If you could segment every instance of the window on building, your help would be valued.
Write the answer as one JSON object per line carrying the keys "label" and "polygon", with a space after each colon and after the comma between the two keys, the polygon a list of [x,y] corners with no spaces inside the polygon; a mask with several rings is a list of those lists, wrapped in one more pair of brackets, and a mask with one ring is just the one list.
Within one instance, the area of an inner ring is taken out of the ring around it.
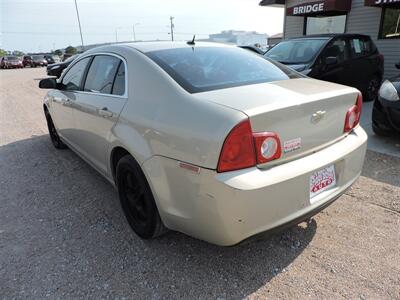
{"label": "window on building", "polygon": [[384,8],[382,12],[382,19],[380,31],[380,38],[384,39],[389,38],[400,38],[400,8]]}
{"label": "window on building", "polygon": [[313,34],[336,33],[345,33],[346,19],[347,15],[340,15],[339,16],[335,16],[313,17],[307,17],[305,21],[306,23],[305,34],[308,35]]}

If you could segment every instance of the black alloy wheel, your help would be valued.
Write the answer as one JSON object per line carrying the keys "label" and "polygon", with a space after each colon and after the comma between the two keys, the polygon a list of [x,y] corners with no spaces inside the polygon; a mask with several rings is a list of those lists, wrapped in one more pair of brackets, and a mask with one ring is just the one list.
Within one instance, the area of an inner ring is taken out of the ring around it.
{"label": "black alloy wheel", "polygon": [[366,93],[366,101],[373,101],[377,100],[380,86],[380,81],[378,77],[376,76],[369,81],[369,82],[367,86]]}
{"label": "black alloy wheel", "polygon": [[120,159],[117,165],[116,176],[116,182],[121,203],[122,208],[129,224],[138,236],[144,239],[149,239],[163,234],[166,230],[160,218],[154,198],[146,179],[137,162],[129,154]]}

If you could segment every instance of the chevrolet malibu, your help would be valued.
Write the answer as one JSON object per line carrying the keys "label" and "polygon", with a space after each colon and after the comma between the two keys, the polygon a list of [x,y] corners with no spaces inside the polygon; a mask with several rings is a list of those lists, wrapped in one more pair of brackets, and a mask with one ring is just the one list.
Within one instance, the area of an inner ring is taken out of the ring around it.
{"label": "chevrolet malibu", "polygon": [[198,42],[149,42],[104,46],[87,51],[72,63],[58,80],[51,78],[43,79],[38,86],[50,89],[45,99],[43,107],[52,143],[59,149],[69,147],[96,169],[117,188],[122,208],[131,227],[139,236],[146,239],[155,237],[170,229],[219,245],[233,245],[253,236],[305,220],[333,202],[351,186],[360,174],[365,156],[367,136],[359,124],[362,102],[359,91],[350,87],[308,78],[280,64],[236,47]]}

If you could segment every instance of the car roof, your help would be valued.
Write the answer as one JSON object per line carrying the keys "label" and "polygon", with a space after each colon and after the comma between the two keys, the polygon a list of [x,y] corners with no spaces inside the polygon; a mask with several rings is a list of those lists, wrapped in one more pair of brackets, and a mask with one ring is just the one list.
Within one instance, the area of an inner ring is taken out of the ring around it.
{"label": "car roof", "polygon": [[153,51],[162,50],[182,48],[201,47],[222,47],[231,48],[235,46],[218,43],[212,42],[197,42],[193,45],[189,45],[186,41],[151,41],[147,42],[133,42],[113,44],[105,46],[96,47],[86,52],[89,53],[96,52],[102,50],[106,50],[110,47],[118,47],[118,46],[122,47],[135,49],[141,52],[145,53]]}
{"label": "car roof", "polygon": [[326,33],[328,34],[317,34],[301,36],[287,39],[287,40],[302,39],[316,39],[321,38],[330,39],[338,37],[345,37],[349,38],[354,37],[371,38],[367,35],[360,34],[342,33],[343,34]]}

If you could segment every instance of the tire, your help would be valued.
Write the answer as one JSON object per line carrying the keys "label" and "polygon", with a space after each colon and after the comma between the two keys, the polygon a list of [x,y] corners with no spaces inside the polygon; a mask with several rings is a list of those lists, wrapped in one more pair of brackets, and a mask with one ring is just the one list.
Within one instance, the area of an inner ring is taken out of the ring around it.
{"label": "tire", "polygon": [[118,160],[116,171],[116,184],[118,188],[119,197],[123,211],[129,224],[135,233],[140,237],[144,239],[150,239],[161,235],[167,231],[161,220],[153,195],[146,179],[140,167],[131,155],[127,155]]}
{"label": "tire", "polygon": [[49,132],[49,134],[51,141],[53,145],[56,149],[64,149],[68,147],[62,142],[62,141],[60,138],[54,125],[51,117],[50,114],[46,108],[45,110],[45,115]]}
{"label": "tire", "polygon": [[389,122],[388,123],[387,117],[383,111],[382,113],[382,109],[380,104],[379,101],[375,101],[372,113],[372,128],[375,134],[381,136],[392,136],[393,134],[393,129]]}
{"label": "tire", "polygon": [[374,76],[368,83],[364,95],[365,93],[364,98],[366,102],[372,101],[376,101],[378,97],[378,94],[381,82],[380,78],[378,76]]}

